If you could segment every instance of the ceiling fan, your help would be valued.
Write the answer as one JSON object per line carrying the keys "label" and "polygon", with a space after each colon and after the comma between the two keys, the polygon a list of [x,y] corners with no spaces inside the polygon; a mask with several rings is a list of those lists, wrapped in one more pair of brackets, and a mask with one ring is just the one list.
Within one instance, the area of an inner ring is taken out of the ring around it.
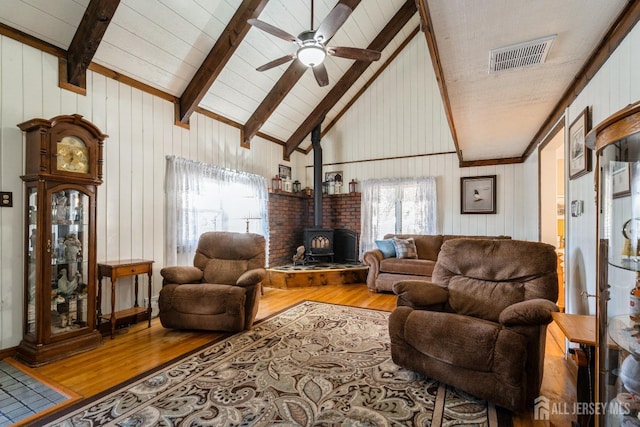
{"label": "ceiling fan", "polygon": [[296,37],[285,31],[258,19],[248,19],[248,23],[253,26],[272,35],[293,43],[298,46],[297,51],[293,54],[289,54],[269,62],[257,68],[258,71],[264,71],[286,63],[297,58],[304,65],[312,68],[315,78],[319,86],[326,86],[329,82],[328,74],[323,62],[327,55],[363,61],[377,61],[381,55],[379,51],[349,47],[330,47],[326,45],[348,18],[352,12],[351,8],[341,3],[336,5],[315,30],[313,28],[314,16],[314,2],[311,0],[311,29],[302,32]]}

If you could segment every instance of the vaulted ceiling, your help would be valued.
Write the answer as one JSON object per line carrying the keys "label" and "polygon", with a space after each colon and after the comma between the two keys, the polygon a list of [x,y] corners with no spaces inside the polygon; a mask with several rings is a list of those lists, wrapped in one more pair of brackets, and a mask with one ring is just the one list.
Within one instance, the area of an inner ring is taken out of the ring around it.
{"label": "vaulted ceiling", "polygon": [[[173,101],[176,106],[176,124],[187,127],[194,110],[241,128],[242,144],[249,146],[252,138],[257,135],[282,145],[285,159],[295,150],[309,152],[308,133],[321,121],[325,133],[396,56],[414,37],[425,37],[425,48],[430,51],[461,164],[521,161],[551,126],[576,90],[576,80],[604,59],[599,48],[622,37],[640,16],[640,1],[634,0],[473,0],[186,0],[3,0],[0,4],[0,33],[40,48],[61,58],[61,86],[82,92],[87,69],[106,74]],[[295,59],[260,73],[256,68],[273,60],[295,53],[296,45],[250,25],[246,20],[256,18],[295,36],[311,28],[315,29],[339,2],[354,10],[326,45],[374,49],[382,53],[379,61],[369,62],[329,56],[324,60],[330,84],[320,88],[313,73]],[[547,36],[555,36],[545,63],[489,74],[490,51]]]}

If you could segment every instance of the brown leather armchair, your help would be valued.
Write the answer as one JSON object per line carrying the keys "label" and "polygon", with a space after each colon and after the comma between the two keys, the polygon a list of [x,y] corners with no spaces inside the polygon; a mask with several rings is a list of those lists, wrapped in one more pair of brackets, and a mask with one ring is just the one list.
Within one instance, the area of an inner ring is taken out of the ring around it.
{"label": "brown leather armchair", "polygon": [[432,282],[408,281],[398,282],[393,289],[398,296],[397,307],[390,316],[389,324],[392,358],[396,364],[452,386],[516,412],[527,408],[539,394],[542,379],[547,325],[551,320],[551,311],[557,311],[558,286],[556,253],[553,246],[542,243],[513,240],[485,240],[457,239],[443,243],[433,272]]}
{"label": "brown leather armchair", "polygon": [[262,282],[266,276],[265,263],[265,238],[259,234],[226,232],[206,232],[200,236],[197,249],[192,266],[175,266],[163,268],[160,273],[163,278],[163,287],[159,295],[159,315],[161,323],[165,328],[210,330],[221,331],[239,331],[251,328],[257,314]]}

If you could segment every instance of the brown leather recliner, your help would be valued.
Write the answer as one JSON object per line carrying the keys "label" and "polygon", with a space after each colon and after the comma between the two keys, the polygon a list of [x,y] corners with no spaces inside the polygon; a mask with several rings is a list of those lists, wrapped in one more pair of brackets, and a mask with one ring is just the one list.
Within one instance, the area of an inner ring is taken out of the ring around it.
{"label": "brown leather recliner", "polygon": [[265,238],[259,234],[226,232],[205,232],[200,237],[192,266],[176,266],[163,268],[160,273],[163,278],[163,287],[159,295],[159,315],[161,323],[165,328],[211,330],[220,331],[241,331],[251,328],[257,314],[262,282],[266,276],[265,263]]}
{"label": "brown leather recliner", "polygon": [[394,284],[394,291],[398,296],[398,306],[390,315],[389,324],[392,358],[396,364],[452,386],[513,411],[525,410],[539,394],[542,379],[547,325],[551,320],[551,312],[559,310],[556,305],[558,294],[557,261],[554,247],[543,243],[512,240],[483,240],[457,239],[444,242],[431,278],[433,282],[405,281]]}

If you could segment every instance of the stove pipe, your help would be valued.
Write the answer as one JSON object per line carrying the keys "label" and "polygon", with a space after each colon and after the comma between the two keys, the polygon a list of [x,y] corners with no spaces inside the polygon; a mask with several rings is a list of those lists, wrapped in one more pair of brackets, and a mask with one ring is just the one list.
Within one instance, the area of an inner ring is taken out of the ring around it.
{"label": "stove pipe", "polygon": [[322,179],[322,149],[320,144],[321,140],[321,125],[319,124],[311,131],[311,139],[314,155],[314,228],[323,228],[323,208]]}

